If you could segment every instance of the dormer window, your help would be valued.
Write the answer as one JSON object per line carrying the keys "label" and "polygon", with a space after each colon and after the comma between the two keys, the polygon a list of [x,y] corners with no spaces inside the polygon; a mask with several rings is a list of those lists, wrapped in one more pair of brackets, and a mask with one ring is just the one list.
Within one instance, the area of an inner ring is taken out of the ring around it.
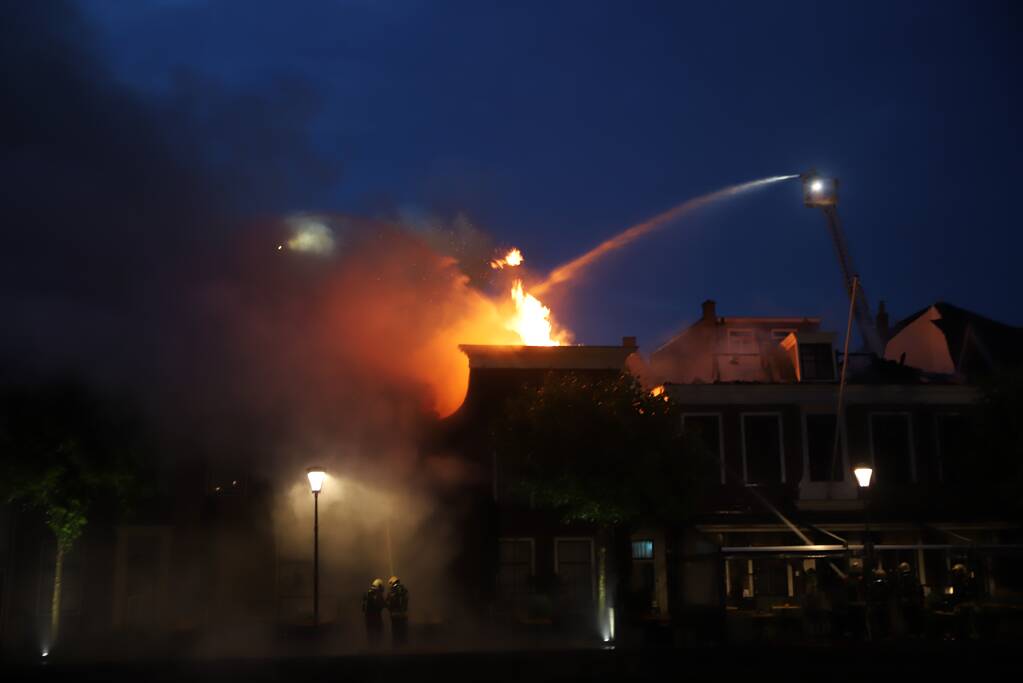
{"label": "dormer window", "polygon": [[776,328],[771,330],[771,338],[774,343],[779,343],[791,334],[796,333],[796,329],[790,328]]}
{"label": "dormer window", "polygon": [[834,356],[831,343],[813,342],[809,343],[799,343],[798,347],[801,381],[833,381],[835,377]]}

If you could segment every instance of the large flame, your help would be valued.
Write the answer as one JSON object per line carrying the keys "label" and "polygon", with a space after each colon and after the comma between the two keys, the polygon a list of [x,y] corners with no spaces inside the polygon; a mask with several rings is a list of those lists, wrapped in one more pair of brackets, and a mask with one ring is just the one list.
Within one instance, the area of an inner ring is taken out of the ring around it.
{"label": "large flame", "polygon": [[511,291],[511,297],[515,305],[515,313],[506,323],[507,328],[517,333],[525,345],[532,346],[557,346],[562,345],[566,335],[562,333],[555,334],[550,316],[551,312],[549,308],[532,295],[524,291],[522,280],[516,280]]}
{"label": "large flame", "polygon": [[[505,323],[507,329],[517,334],[524,345],[533,346],[558,346],[567,342],[568,336],[564,331],[555,331],[550,309],[530,293],[526,292],[521,279],[516,279],[511,290],[511,298],[514,304],[514,311]],[[502,269],[506,266],[513,267],[519,266],[525,261],[520,249],[513,248],[502,258],[492,260],[490,266],[495,269]]]}
{"label": "large flame", "polygon": [[513,267],[521,265],[524,260],[520,250],[516,248],[512,248],[503,258],[495,259],[490,262],[491,268],[496,269],[503,269],[506,265]]}

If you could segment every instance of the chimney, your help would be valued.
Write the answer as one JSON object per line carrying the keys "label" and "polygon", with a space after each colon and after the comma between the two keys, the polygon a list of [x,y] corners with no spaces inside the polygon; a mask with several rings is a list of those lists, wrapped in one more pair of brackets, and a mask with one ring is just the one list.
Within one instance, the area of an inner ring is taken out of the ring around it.
{"label": "chimney", "polygon": [[708,299],[702,303],[702,321],[712,323],[716,322],[716,305],[715,301]]}
{"label": "chimney", "polygon": [[882,343],[886,343],[888,341],[890,332],[889,325],[889,317],[886,309],[885,302],[882,300],[880,301],[875,323],[877,332],[881,339]]}
{"label": "chimney", "polygon": [[622,336],[622,346],[626,348],[637,348],[637,336]]}

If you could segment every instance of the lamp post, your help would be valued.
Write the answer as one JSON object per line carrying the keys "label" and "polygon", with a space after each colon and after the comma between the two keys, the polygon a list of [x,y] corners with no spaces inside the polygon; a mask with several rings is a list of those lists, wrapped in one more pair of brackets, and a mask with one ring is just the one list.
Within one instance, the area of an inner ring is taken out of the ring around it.
{"label": "lamp post", "polygon": [[869,490],[873,473],[873,467],[868,463],[861,463],[854,467],[853,472],[863,496],[864,504],[865,531],[863,546],[863,580],[865,612],[865,622],[867,639],[872,641],[871,612],[871,603],[870,596],[873,580],[872,544],[870,540],[870,511]]}
{"label": "lamp post", "polygon": [[311,467],[306,470],[311,491],[314,497],[314,551],[313,584],[313,622],[315,627],[319,622],[319,565],[318,538],[318,497],[323,485],[326,474],[322,467]]}
{"label": "lamp post", "polygon": [[863,492],[865,521],[865,530],[864,547],[865,559],[868,558],[870,546],[869,536],[870,532],[870,514],[869,497],[868,493],[872,478],[873,470],[871,464],[859,464],[854,468],[853,472],[860,488]]}

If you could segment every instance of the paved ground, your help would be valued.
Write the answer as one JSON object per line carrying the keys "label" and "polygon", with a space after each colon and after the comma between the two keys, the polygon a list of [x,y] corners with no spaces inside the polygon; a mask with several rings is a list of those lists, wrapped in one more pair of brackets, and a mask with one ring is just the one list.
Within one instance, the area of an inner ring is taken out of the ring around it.
{"label": "paved ground", "polygon": [[985,675],[1000,679],[1015,679],[1019,656],[1015,645],[950,642],[868,646],[861,644],[820,647],[725,647],[638,649],[608,649],[391,655],[387,654],[343,657],[203,660],[141,660],[117,663],[31,662],[9,663],[0,669],[0,678],[6,681],[66,681],[101,680],[143,682],[184,681],[188,683],[243,681],[258,683],[276,681],[446,681],[609,681],[624,680],[649,681],[662,675],[668,680],[750,680],[775,674],[792,681],[863,681],[894,680],[917,683],[923,679],[971,681]]}

